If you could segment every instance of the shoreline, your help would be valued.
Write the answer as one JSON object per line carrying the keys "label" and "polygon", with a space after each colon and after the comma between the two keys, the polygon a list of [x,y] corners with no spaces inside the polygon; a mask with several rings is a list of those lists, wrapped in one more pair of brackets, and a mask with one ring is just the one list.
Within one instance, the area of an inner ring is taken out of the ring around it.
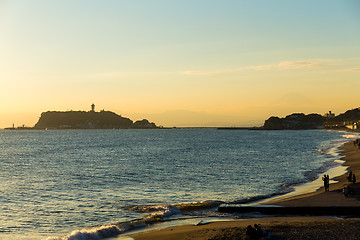
{"label": "shoreline", "polygon": [[323,182],[322,177],[325,174],[330,176],[330,189],[340,189],[340,184],[343,188],[347,183],[346,174],[348,173],[350,166],[344,158],[350,154],[349,150],[353,150],[351,147],[354,140],[350,140],[343,143],[337,147],[336,147],[339,152],[340,159],[333,162],[339,162],[339,166],[332,167],[324,172],[316,179],[312,181],[301,184],[294,186],[294,191],[265,199],[257,202],[257,204],[264,204],[269,205],[284,200],[288,200],[296,198],[300,198],[302,196],[307,196],[324,192],[324,186]]}
{"label": "shoreline", "polygon": [[269,217],[267,218],[261,218],[241,220],[225,222],[216,222],[198,226],[194,225],[186,225],[171,227],[165,229],[157,230],[109,239],[110,240],[180,240],[211,240],[246,239],[246,227],[249,225],[259,224],[264,230],[272,232],[272,239],[279,239],[283,240],[288,239],[318,239],[339,240],[358,239],[358,227],[360,223],[360,219],[338,219],[323,217]]}
{"label": "shoreline", "polygon": [[[244,237],[246,226],[255,224],[260,224],[267,230],[274,231],[274,235],[293,237],[298,235],[291,235],[291,231],[295,231],[299,234],[298,230],[301,228],[303,233],[306,233],[313,238],[306,239],[316,239],[315,237],[321,236],[321,230],[314,230],[318,228],[325,230],[323,237],[330,239],[349,239],[349,234],[342,232],[353,228],[359,224],[360,220],[338,219],[331,217],[314,217],[302,216],[290,217],[286,216],[268,217],[264,217],[258,218],[253,218],[228,221],[218,221],[209,223],[202,225],[180,225],[164,228],[130,233],[113,238],[111,240],[138,240],[157,239],[161,240],[190,239],[205,239],[228,239],[233,236],[241,234]],[[353,197],[345,197],[341,190],[348,185],[347,172],[352,171],[360,180],[360,149],[353,145],[353,140],[349,140],[339,147],[341,160],[344,161],[340,166],[342,170],[335,170],[342,174],[329,178],[333,180],[330,186],[330,191],[325,193],[323,185],[318,189],[311,188],[307,183],[297,186],[305,188],[301,192],[295,191],[282,195],[259,201],[257,204],[266,205],[291,206],[292,207],[311,206],[315,207],[328,206],[349,206],[360,207],[360,183],[356,183],[351,185],[355,193]],[[343,227],[340,229],[335,227],[332,235],[337,236],[336,238],[329,238],[328,233],[328,225],[338,226],[339,224]],[[281,230],[284,227],[289,230],[287,234]],[[328,170],[326,174],[330,174],[331,170],[339,167],[335,167]],[[317,181],[322,183],[321,176]],[[275,238],[278,239],[287,239],[287,237],[283,238]],[[244,239],[239,237],[233,239]]]}
{"label": "shoreline", "polygon": [[[267,205],[294,206],[339,206],[360,205],[360,201],[355,202],[351,201],[354,198],[346,198],[342,192],[343,188],[349,185],[347,178],[346,179],[348,171],[352,171],[356,176],[360,176],[360,149],[354,146],[352,141],[348,141],[339,148],[341,151],[341,158],[344,162],[342,165],[346,170],[344,174],[333,177],[330,176],[330,179],[336,181],[330,184],[330,192],[325,192],[323,186],[314,191],[286,198],[278,199],[274,198],[265,203]],[[360,187],[359,182],[354,184],[350,184],[353,189],[357,189]]]}

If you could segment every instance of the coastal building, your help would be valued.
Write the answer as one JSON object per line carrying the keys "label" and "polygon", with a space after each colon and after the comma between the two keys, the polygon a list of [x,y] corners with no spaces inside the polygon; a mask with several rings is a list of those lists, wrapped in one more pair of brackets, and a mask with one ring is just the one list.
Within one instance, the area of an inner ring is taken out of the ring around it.
{"label": "coastal building", "polygon": [[91,112],[95,112],[95,105],[94,102],[91,106]]}
{"label": "coastal building", "polygon": [[344,123],[344,124],[348,129],[357,130],[358,128],[358,126],[360,122],[347,122],[349,123]]}
{"label": "coastal building", "polygon": [[328,118],[332,118],[336,116],[334,115],[336,114],[332,113],[332,111],[328,111],[330,112],[324,114],[324,117]]}

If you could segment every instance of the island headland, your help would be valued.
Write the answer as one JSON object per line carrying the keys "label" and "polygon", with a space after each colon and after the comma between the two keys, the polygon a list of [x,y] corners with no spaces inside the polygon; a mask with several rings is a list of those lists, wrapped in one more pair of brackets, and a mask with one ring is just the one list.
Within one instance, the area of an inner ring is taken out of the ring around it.
{"label": "island headland", "polygon": [[296,130],[319,129],[324,129],[345,130],[360,131],[360,108],[356,108],[337,115],[334,114],[330,111],[323,115],[318,114],[314,113],[307,115],[303,113],[294,113],[283,118],[273,116],[264,121],[264,125],[260,127],[220,127],[216,129],[223,130]]}
{"label": "island headland", "polygon": [[357,130],[360,123],[360,108],[356,108],[337,115],[333,114],[331,111],[323,115],[313,113],[306,115],[302,113],[294,113],[283,118],[273,116],[266,120],[262,129],[267,130],[283,130],[290,129],[294,130],[303,129],[303,130],[310,129],[338,129]]}
{"label": "island headland", "polygon": [[93,104],[90,111],[51,111],[43,112],[40,117],[38,121],[32,129],[153,129],[160,128],[156,124],[145,119],[133,122],[131,119],[122,116],[110,111],[103,110],[99,112],[95,112],[95,105]]}

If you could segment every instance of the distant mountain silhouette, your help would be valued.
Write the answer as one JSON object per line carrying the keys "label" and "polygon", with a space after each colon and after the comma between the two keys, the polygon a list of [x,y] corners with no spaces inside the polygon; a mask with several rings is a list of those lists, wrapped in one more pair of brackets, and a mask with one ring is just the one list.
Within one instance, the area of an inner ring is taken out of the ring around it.
{"label": "distant mountain silhouette", "polygon": [[114,129],[122,129],[133,128],[142,129],[157,128],[156,123],[151,123],[146,119],[134,122],[128,118],[122,117],[110,111],[102,111],[98,112],[92,111],[87,112],[85,111],[68,111],[64,112],[56,111],[49,111],[41,114],[39,121],[35,124],[34,129]]}

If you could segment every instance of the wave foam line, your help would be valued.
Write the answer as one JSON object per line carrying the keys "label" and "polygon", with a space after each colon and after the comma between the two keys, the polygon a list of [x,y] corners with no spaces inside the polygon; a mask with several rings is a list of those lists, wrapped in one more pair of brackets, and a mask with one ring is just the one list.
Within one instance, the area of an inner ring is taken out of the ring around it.
{"label": "wave foam line", "polygon": [[113,225],[108,225],[110,226],[102,226],[97,228],[78,230],[74,231],[70,234],[66,236],[60,237],[50,237],[46,239],[48,240],[98,240],[102,239],[116,236],[126,231],[125,229],[121,229],[117,226]]}
{"label": "wave foam line", "polygon": [[359,138],[359,134],[348,134],[346,135],[342,135],[342,137],[347,139],[351,139],[355,140],[355,139]]}
{"label": "wave foam line", "polygon": [[184,212],[197,211],[199,211],[213,208],[217,207],[224,202],[220,201],[207,200],[207,201],[196,202],[182,203],[177,204],[161,205],[135,205],[123,207],[122,209],[127,210],[134,211],[142,213],[155,213],[159,214],[163,213],[165,217],[166,216],[172,215]]}
{"label": "wave foam line", "polygon": [[127,231],[146,226],[151,225],[158,222],[165,221],[165,218],[184,212],[197,211],[218,207],[223,202],[219,201],[202,201],[204,202],[185,203],[169,205],[136,205],[122,208],[126,210],[141,212],[149,214],[142,218],[127,222],[117,223],[119,224],[98,227],[89,229],[77,230],[66,236],[58,237],[50,237],[45,240],[100,240],[105,238],[114,237]]}

